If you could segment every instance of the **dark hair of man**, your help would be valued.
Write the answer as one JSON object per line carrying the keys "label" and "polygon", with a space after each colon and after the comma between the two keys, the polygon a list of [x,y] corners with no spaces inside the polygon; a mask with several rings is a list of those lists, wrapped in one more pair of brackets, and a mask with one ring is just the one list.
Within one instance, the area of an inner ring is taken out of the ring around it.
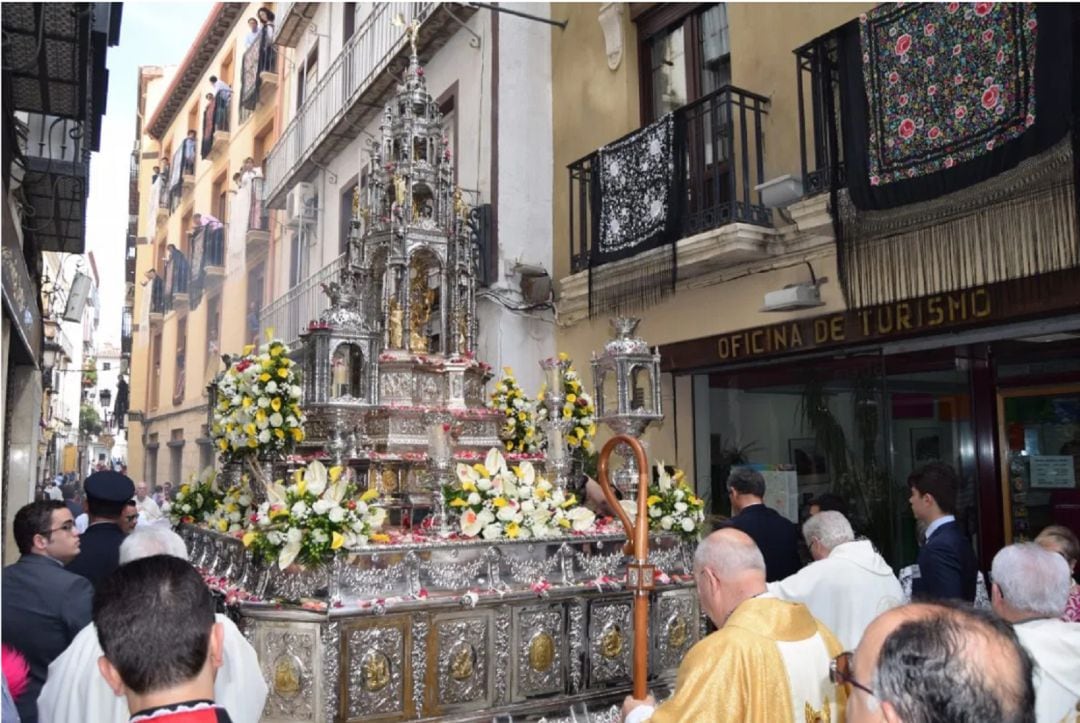
{"label": "dark hair of man", "polygon": [[93,617],[102,650],[129,689],[140,695],[172,688],[194,679],[203,668],[208,654],[211,630],[215,620],[211,593],[202,578],[190,563],[170,555],[155,555],[130,562],[120,567],[100,584],[94,596]]}
{"label": "dark hair of man", "polygon": [[1005,723],[1035,723],[1035,696],[1032,682],[1033,662],[1017,638],[1012,626],[988,612],[974,609],[961,603],[934,602],[937,612],[905,622],[888,635],[883,644],[872,686],[877,697],[892,704],[901,719],[908,723],[980,723],[987,720]]}
{"label": "dark hair of man", "polygon": [[728,481],[730,488],[740,495],[746,494],[758,497],[764,497],[765,493],[765,484],[764,477],[757,471],[746,468],[733,470],[730,475]]}
{"label": "dark hair of man", "polygon": [[64,485],[61,487],[62,495],[64,500],[74,500],[76,497],[76,488],[72,485]]}
{"label": "dark hair of man", "polygon": [[88,496],[87,499],[87,507],[89,515],[102,518],[115,519],[119,518],[122,514],[127,501],[116,502],[103,500]]}
{"label": "dark hair of man", "polygon": [[33,549],[33,539],[35,535],[40,534],[47,537],[52,533],[48,532],[52,527],[52,514],[54,510],[66,509],[66,505],[62,501],[49,499],[36,501],[24,506],[17,511],[14,518],[12,527],[15,540],[20,553],[29,554]]}
{"label": "dark hair of man", "polygon": [[831,493],[824,493],[810,500],[808,507],[816,506],[821,511],[836,511],[846,516],[848,513],[848,506],[846,501],[838,495]]}
{"label": "dark hair of man", "polygon": [[959,480],[951,465],[939,462],[934,462],[919,468],[910,475],[907,482],[909,488],[913,488],[921,494],[928,494],[932,495],[941,511],[946,514],[954,514],[956,507],[956,499],[959,486]]}
{"label": "dark hair of man", "polygon": [[209,82],[212,83],[216,83],[218,79],[217,78],[217,77],[212,75],[212,76],[209,77]]}

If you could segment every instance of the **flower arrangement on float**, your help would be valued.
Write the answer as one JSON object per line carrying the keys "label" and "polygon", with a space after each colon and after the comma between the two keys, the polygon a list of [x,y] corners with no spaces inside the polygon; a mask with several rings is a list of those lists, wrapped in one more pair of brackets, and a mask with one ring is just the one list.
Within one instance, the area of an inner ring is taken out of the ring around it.
{"label": "flower arrangement on float", "polygon": [[250,512],[252,497],[247,474],[241,476],[241,484],[225,491],[217,500],[214,510],[205,519],[206,526],[217,532],[228,534],[236,534],[243,531]]}
{"label": "flower arrangement on float", "polygon": [[596,517],[591,510],[579,505],[573,493],[568,495],[537,474],[531,463],[524,461],[511,469],[499,449],[491,448],[483,462],[472,465],[457,464],[458,485],[446,485],[443,490],[448,507],[460,512],[459,526],[462,535],[469,538],[480,537],[487,540],[502,539],[529,539],[561,536],[568,531],[585,532],[593,527]]}
{"label": "flower arrangement on float", "polygon": [[[563,419],[568,420],[573,424],[566,433],[566,443],[570,446],[572,454],[583,459],[585,454],[592,451],[597,429],[595,417],[596,412],[592,397],[584,389],[579,375],[574,369],[569,356],[564,352],[559,352],[558,360],[567,364],[566,370],[563,376],[563,400],[561,412]],[[549,412],[546,404],[538,404],[537,416],[540,421],[547,420]],[[548,386],[545,382],[537,396],[537,402],[543,402],[548,392]]]}
{"label": "flower arrangement on float", "polygon": [[365,544],[369,541],[389,541],[388,537],[378,532],[386,520],[385,508],[372,504],[378,493],[372,489],[353,500],[356,489],[342,467],[327,468],[317,460],[294,472],[292,484],[284,485],[280,480],[267,485],[267,499],[250,515],[243,542],[260,560],[274,560],[282,571],[295,563],[306,565],[319,565],[328,561],[337,549]]}
{"label": "flower arrangement on float", "polygon": [[490,408],[500,411],[506,416],[499,436],[504,440],[505,452],[532,453],[539,451],[541,436],[537,428],[537,415],[536,402],[526,396],[517,382],[510,367],[503,367],[504,376],[496,385],[489,404]]}
{"label": "flower arrangement on float", "polygon": [[299,370],[290,358],[288,346],[278,339],[272,339],[257,351],[253,345],[246,346],[241,357],[235,360],[215,383],[216,401],[211,422],[210,435],[226,462],[240,460],[246,457],[283,456],[288,454],[296,443],[303,441],[305,417],[299,406],[301,395]]}
{"label": "flower arrangement on float", "polygon": [[214,514],[224,496],[217,486],[217,473],[213,467],[208,467],[200,473],[192,475],[188,483],[181,485],[169,509],[169,515],[174,523],[203,524]]}
{"label": "flower arrangement on float", "polygon": [[[655,532],[672,532],[689,541],[694,541],[699,538],[704,524],[704,501],[695,495],[682,470],[666,465],[661,461],[655,466],[654,479],[648,490],[647,506],[649,518],[649,530]],[[637,510],[635,501],[623,500],[621,504],[630,517],[634,518]]]}

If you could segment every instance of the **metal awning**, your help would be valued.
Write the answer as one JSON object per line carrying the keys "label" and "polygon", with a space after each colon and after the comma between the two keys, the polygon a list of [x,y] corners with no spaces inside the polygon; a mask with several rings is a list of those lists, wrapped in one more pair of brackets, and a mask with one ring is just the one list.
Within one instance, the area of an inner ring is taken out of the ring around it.
{"label": "metal awning", "polygon": [[85,119],[88,109],[87,96],[90,89],[87,81],[90,65],[90,36],[94,3],[5,3],[2,12],[2,25],[4,38],[3,61],[11,87],[13,104],[16,109],[81,120]]}

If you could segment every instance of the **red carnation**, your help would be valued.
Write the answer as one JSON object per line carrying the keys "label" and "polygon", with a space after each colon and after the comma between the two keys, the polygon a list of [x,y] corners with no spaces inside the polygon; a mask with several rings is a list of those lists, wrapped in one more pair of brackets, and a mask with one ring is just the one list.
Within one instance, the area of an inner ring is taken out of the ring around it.
{"label": "red carnation", "polygon": [[930,55],[926,59],[926,65],[930,67],[933,67],[935,63],[935,56]]}
{"label": "red carnation", "polygon": [[993,29],[988,29],[983,31],[982,36],[982,40],[985,42],[991,42],[993,39],[994,33]]}
{"label": "red carnation", "polygon": [[944,160],[944,164],[946,168],[952,168],[955,162],[953,158],[953,157],[949,156]]}
{"label": "red carnation", "polygon": [[907,94],[901,94],[898,99],[899,106],[905,106],[909,103],[909,98]]}
{"label": "red carnation", "polygon": [[890,84],[894,84],[898,82],[899,78],[899,72],[893,71],[888,75],[888,80]]}
{"label": "red carnation", "polygon": [[911,35],[906,33],[898,38],[895,45],[895,53],[902,56],[906,54],[910,48],[912,41]]}
{"label": "red carnation", "polygon": [[947,11],[951,14],[956,13],[960,6],[960,2],[951,2],[947,4]]}
{"label": "red carnation", "polygon": [[932,96],[936,95],[938,88],[936,84],[932,84],[927,88],[928,95]]}
{"label": "red carnation", "polygon": [[958,119],[963,119],[966,115],[966,105],[960,105],[955,108],[954,112],[954,116]]}
{"label": "red carnation", "polygon": [[952,56],[959,56],[962,52],[962,45],[958,43],[958,44],[954,45],[952,51]]}
{"label": "red carnation", "polygon": [[916,127],[914,122],[911,118],[906,118],[901,123],[898,130],[900,137],[906,139],[911,138],[915,132]]}
{"label": "red carnation", "polygon": [[933,35],[936,29],[934,23],[926,23],[924,27],[924,31],[925,35],[929,36]]}

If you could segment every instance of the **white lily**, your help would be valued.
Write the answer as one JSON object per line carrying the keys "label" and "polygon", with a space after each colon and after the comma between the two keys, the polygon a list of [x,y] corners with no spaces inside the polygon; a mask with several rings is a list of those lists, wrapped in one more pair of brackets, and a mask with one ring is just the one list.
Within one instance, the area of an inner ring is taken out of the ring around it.
{"label": "white lily", "polygon": [[279,569],[284,570],[290,566],[295,560],[301,550],[302,544],[298,541],[294,542],[290,540],[281,549],[277,562]]}
{"label": "white lily", "polygon": [[477,513],[471,510],[467,510],[461,515],[460,524],[462,533],[468,537],[474,537],[479,534],[484,525]]}
{"label": "white lily", "polygon": [[637,511],[637,502],[633,500],[624,499],[620,501],[620,505],[629,517],[632,524],[635,520]]}
{"label": "white lily", "polygon": [[326,468],[322,463],[317,460],[313,460],[308,465],[304,475],[304,478],[307,484],[307,491],[318,497],[322,495],[326,488],[328,476]]}
{"label": "white lily", "polygon": [[522,484],[531,486],[535,483],[536,477],[535,469],[531,463],[527,461],[524,461],[518,466],[519,478]]}
{"label": "white lily", "polygon": [[284,506],[286,503],[286,491],[282,484],[278,481],[273,481],[266,484],[267,498],[270,506]]}
{"label": "white lily", "polygon": [[595,514],[590,510],[583,506],[579,506],[572,509],[567,512],[567,518],[571,520],[572,529],[579,532],[587,530],[592,527],[595,520]]}
{"label": "white lily", "polygon": [[480,478],[478,473],[471,465],[467,465],[463,463],[458,463],[456,469],[458,480],[463,483],[469,481],[476,483]]}
{"label": "white lily", "polygon": [[486,456],[484,465],[490,475],[493,476],[506,471],[506,464],[505,459],[501,453],[497,448],[493,447],[489,450]]}

